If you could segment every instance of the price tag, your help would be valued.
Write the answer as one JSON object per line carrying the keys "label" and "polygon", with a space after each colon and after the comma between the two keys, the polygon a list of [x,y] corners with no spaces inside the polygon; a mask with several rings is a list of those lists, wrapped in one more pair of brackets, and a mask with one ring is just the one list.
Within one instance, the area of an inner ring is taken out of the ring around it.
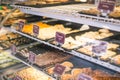
{"label": "price tag", "polygon": [[39,34],[39,26],[35,25],[33,25],[33,32],[35,36],[38,36]]}
{"label": "price tag", "polygon": [[56,32],[56,34],[55,39],[57,43],[58,41],[58,44],[64,44],[65,40],[65,34],[58,32]]}
{"label": "price tag", "polygon": [[15,55],[16,53],[17,48],[15,47],[17,46],[13,45],[11,47],[12,54]]}
{"label": "price tag", "polygon": [[104,55],[106,53],[107,49],[107,42],[101,41],[96,45],[93,45],[92,47],[92,51],[95,55],[100,56]]}
{"label": "price tag", "polygon": [[53,70],[55,74],[60,75],[62,75],[64,72],[66,67],[59,64],[56,64],[54,70]]}
{"label": "price tag", "polygon": [[103,16],[108,16],[106,15],[113,11],[115,6],[116,0],[99,0],[98,10],[100,10]]}
{"label": "price tag", "polygon": [[20,21],[19,24],[19,31],[22,31],[23,28],[25,23],[22,21]]}
{"label": "price tag", "polygon": [[14,80],[22,80],[22,78],[18,76],[17,76],[12,79]]}
{"label": "price tag", "polygon": [[89,76],[84,74],[81,74],[79,75],[77,80],[91,80],[93,79]]}
{"label": "price tag", "polygon": [[34,63],[36,58],[36,54],[31,51],[30,50],[28,59],[31,64],[33,64]]}

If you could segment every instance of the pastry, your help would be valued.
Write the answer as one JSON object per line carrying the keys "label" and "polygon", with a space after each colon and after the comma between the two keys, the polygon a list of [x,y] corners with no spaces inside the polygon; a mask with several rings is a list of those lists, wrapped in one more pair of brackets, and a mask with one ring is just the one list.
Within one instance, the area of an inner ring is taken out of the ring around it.
{"label": "pastry", "polygon": [[117,54],[118,53],[108,50],[107,51],[104,55],[103,54],[100,58],[100,59],[105,60],[107,60]]}
{"label": "pastry", "polygon": [[76,80],[78,76],[78,75],[82,73],[82,69],[80,68],[74,68],[76,69],[72,69],[71,73],[73,77],[73,80]]}
{"label": "pastry", "polygon": [[18,75],[19,76],[24,80],[53,80],[51,78],[41,73],[37,70],[32,68],[27,68],[22,70],[21,70],[15,73],[14,74],[14,75]]}
{"label": "pastry", "polygon": [[73,66],[74,65],[70,62],[66,61],[62,63],[61,64],[61,65],[66,66],[72,68]]}
{"label": "pastry", "polygon": [[64,74],[61,76],[61,80],[73,80],[73,76],[70,74]]}
{"label": "pastry", "polygon": [[53,67],[51,68],[50,68],[46,70],[50,76],[51,75],[54,74],[53,69],[54,71],[54,67]]}
{"label": "pastry", "polygon": [[99,10],[98,10],[95,8],[91,8],[87,10],[82,10],[81,13],[93,15],[97,15],[100,14]]}
{"label": "pastry", "polygon": [[107,29],[99,29],[98,31],[101,33],[108,33],[111,32]]}
{"label": "pastry", "polygon": [[115,55],[117,56],[112,57],[112,62],[116,64],[116,65],[120,65],[120,55]]}
{"label": "pastry", "polygon": [[1,37],[0,35],[0,41],[4,41],[9,39],[8,38],[6,35],[2,35]]}
{"label": "pastry", "polygon": [[65,39],[65,43],[61,46],[64,48],[68,49],[72,49],[76,48],[81,45],[81,43],[75,40],[71,37],[69,37]]}
{"label": "pastry", "polygon": [[80,29],[80,31],[89,30],[91,28],[87,25],[82,25]]}
{"label": "pastry", "polygon": [[44,66],[52,65],[53,64],[61,62],[70,58],[72,56],[70,55],[65,55],[59,52],[52,52],[48,51],[50,52],[45,52],[44,54],[40,54],[36,56],[35,64],[36,64],[41,67]]}
{"label": "pastry", "polygon": [[120,46],[117,44],[109,43],[107,47],[107,49],[112,50],[114,50],[118,48]]}
{"label": "pastry", "polygon": [[70,62],[66,61],[60,64],[66,67],[65,70],[65,72],[72,70],[70,69],[73,68],[73,64]]}
{"label": "pastry", "polygon": [[118,9],[116,9],[108,15],[111,17],[116,18],[120,18],[120,7],[118,11]]}
{"label": "pastry", "polygon": [[92,56],[93,54],[91,50],[91,46],[87,46],[80,48],[76,51],[81,52],[87,55]]}
{"label": "pastry", "polygon": [[73,75],[74,80],[77,80],[78,76],[83,73],[87,75],[90,75],[92,73],[92,69],[90,68],[75,68],[71,71],[72,77]]}
{"label": "pastry", "polygon": [[111,80],[110,76],[113,76],[108,73],[101,70],[97,70],[99,69],[95,70],[94,69],[92,76],[95,80]]}
{"label": "pastry", "polygon": [[[74,65],[70,62],[66,61],[60,64],[61,65],[62,65],[66,67],[65,69],[65,73],[66,72],[70,71],[73,66]],[[53,71],[54,67],[47,69],[47,71],[51,76],[54,72]]]}

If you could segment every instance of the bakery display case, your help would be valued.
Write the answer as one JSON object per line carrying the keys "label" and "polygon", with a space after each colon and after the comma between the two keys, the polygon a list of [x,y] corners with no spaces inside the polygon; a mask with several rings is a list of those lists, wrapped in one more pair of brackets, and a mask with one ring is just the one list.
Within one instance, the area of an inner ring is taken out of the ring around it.
{"label": "bakery display case", "polygon": [[[12,78],[14,78],[15,75],[19,76],[24,80],[30,80],[28,79],[35,80],[40,80],[42,79],[41,75],[42,74],[38,74],[39,72],[37,71],[42,71],[47,74],[51,76],[56,79],[53,69],[54,69],[55,65],[59,63],[61,65],[65,66],[66,68],[63,75],[59,77],[56,78],[62,80],[67,80],[71,79],[73,80],[77,80],[79,74],[82,74],[80,73],[90,76],[93,80],[110,79],[110,80],[114,79],[118,80],[119,78],[119,73],[115,71],[107,69],[103,67],[87,61],[66,53],[47,46],[46,45],[37,43],[38,44],[34,44],[30,46],[26,46],[22,48],[21,48],[18,50],[16,55],[15,56],[20,59],[27,63],[27,60],[26,60],[29,54],[29,50],[30,51],[34,52],[37,56],[36,55],[36,60],[34,64],[31,66],[35,68],[34,70],[31,68],[24,69],[16,72],[12,72],[8,74],[8,73],[3,75],[3,78],[8,79],[8,80]],[[45,78],[47,80],[51,80],[50,76]],[[38,70],[35,70],[36,69]],[[31,76],[32,75],[34,76]],[[44,77],[43,79],[44,80]]]}
{"label": "bakery display case", "polygon": [[[0,5],[0,15],[1,13],[0,18],[1,24],[2,24],[7,27],[9,27],[13,24],[16,24],[20,22],[18,21],[22,21],[27,23],[32,22],[44,20],[48,19],[50,18],[45,18],[41,16],[32,15],[28,14],[26,14],[22,12],[18,9],[13,10],[15,9],[9,5],[4,5],[6,4],[2,5],[4,4]],[[6,19],[4,22],[5,17]],[[9,14],[9,18],[8,16]]]}
{"label": "bakery display case", "polygon": [[[39,24],[40,28],[39,32],[40,31],[38,36],[34,36],[34,33],[32,32],[33,28],[32,24],[25,24],[25,25],[21,31],[17,30],[18,28],[17,26],[13,27],[12,28],[13,32],[15,32],[25,36],[33,39],[40,42],[52,47],[56,48],[56,49],[64,51],[77,56],[81,58],[83,58],[89,60],[89,59],[93,62],[99,64],[103,66],[114,70],[119,72],[119,65],[116,66],[114,63],[114,59],[113,61],[114,56],[119,55],[119,43],[115,43],[114,40],[112,40],[110,41],[109,39],[114,36],[114,37],[119,35],[119,32],[118,32],[111,30],[99,28],[94,27],[86,25],[82,25],[70,22],[56,20],[54,21],[50,21],[41,25],[40,26]],[[97,43],[97,41],[106,41],[108,46],[107,49],[107,51],[105,55],[99,57],[99,60],[97,56],[93,54],[92,50],[91,50],[93,45]],[[55,34],[57,31],[66,34],[65,43],[60,47],[59,47],[54,39],[55,38]],[[77,26],[73,29],[70,29],[71,26]],[[30,25],[28,26],[32,28],[27,28],[26,25]],[[44,31],[46,31],[50,34],[44,34],[47,32]],[[55,23],[58,26],[54,26]],[[37,22],[36,24],[40,23],[41,22]],[[107,67],[110,65],[112,67]],[[48,25],[46,27],[46,23]],[[66,28],[66,26],[68,27],[70,28]],[[65,33],[68,32],[68,34]],[[63,31],[60,30],[65,30]],[[63,32],[65,31],[66,31],[67,32]],[[62,27],[61,25],[62,23]],[[49,28],[48,26],[49,24]],[[72,34],[71,32],[72,30]],[[60,28],[57,28],[58,27]],[[75,30],[76,29],[78,30]],[[94,60],[91,60],[92,59]],[[97,62],[98,61],[100,62]],[[110,64],[107,64],[108,63]],[[104,64],[106,65],[103,65]]]}
{"label": "bakery display case", "polygon": [[[23,12],[28,14],[37,15],[36,17],[33,16],[33,21],[23,23],[22,28],[21,28],[19,23],[15,24],[14,24],[9,28],[13,33],[8,34],[4,37],[0,37],[1,42],[0,46],[4,46],[11,44],[16,44],[16,47],[18,47],[19,39],[22,46],[22,47],[17,48],[16,53],[12,53],[11,55],[16,59],[33,68],[29,68],[23,69],[17,71],[13,71],[9,73],[7,73],[3,72],[2,79],[5,80],[9,80],[14,79],[15,76],[18,76],[24,80],[75,80],[79,80],[79,77],[84,76],[91,80],[114,80],[112,79],[119,80],[120,78],[120,48],[119,50],[120,45],[119,41],[120,31],[120,9],[119,5],[116,6],[114,11],[109,14],[108,17],[100,16],[101,13],[97,10],[96,5],[78,2],[68,2],[62,3],[58,1],[52,1],[52,3],[47,1],[39,2],[41,3],[35,1],[31,1],[31,3],[29,4],[25,2],[19,4],[11,5],[13,7],[18,8]],[[54,70],[56,66],[59,64],[65,67],[64,73],[60,76],[55,74]],[[65,38],[65,40],[63,44],[57,42],[55,37],[57,32],[64,34]],[[103,48],[105,44],[105,50],[103,50],[102,54],[96,54],[95,51],[99,48],[98,44],[103,46]],[[29,58],[30,54],[34,54],[35,56],[35,60],[33,63],[29,62]],[[14,35],[19,34],[19,36],[14,38],[18,39],[18,40],[12,41],[8,39],[10,39],[15,40],[8,36],[10,35]],[[42,18],[38,20],[34,20],[38,15]],[[37,29],[38,28],[36,33],[35,35],[34,29],[37,25]],[[6,47],[5,50],[10,48],[11,47]],[[29,42],[29,40],[33,40],[33,42]],[[42,17],[43,16],[48,17],[46,18]],[[24,35],[25,39],[24,41],[23,38]],[[20,39],[19,37],[21,37],[21,41]],[[5,40],[1,39],[5,38]],[[26,45],[26,41],[28,42]],[[3,48],[1,51],[4,50]],[[24,76],[27,75],[29,76]]]}
{"label": "bakery display case", "polygon": [[[18,71],[14,72],[10,71],[12,72],[8,74],[9,73],[5,74],[4,75],[2,79],[5,80],[9,80],[14,78],[15,76],[16,75],[21,77],[22,79],[27,80],[53,80],[51,78],[46,76],[43,74],[42,74],[37,70],[33,68],[29,67],[25,67],[25,68],[17,70]],[[28,76],[28,74],[29,74],[29,75]]]}
{"label": "bakery display case", "polygon": [[15,59],[10,56],[10,48],[12,44],[15,44],[17,46],[25,45],[26,44],[33,43],[34,41],[35,40],[31,40],[18,34],[13,33],[8,30],[4,28],[1,28],[0,33],[0,76],[2,76],[2,73],[8,70],[15,69],[16,68],[23,67],[26,65],[21,62]]}
{"label": "bakery display case", "polygon": [[[80,13],[85,10],[86,11],[87,9],[87,12],[90,8],[91,13],[95,13],[99,11],[96,11],[96,5],[90,4],[74,4],[71,6],[72,5],[67,5],[52,7],[39,8],[26,6],[14,5],[11,6],[18,8],[22,11],[26,13],[31,14],[42,16],[45,16],[57,19],[68,21],[82,24],[85,24],[97,27],[103,28],[107,28],[113,30],[118,31],[120,30],[119,23],[120,25],[120,20],[118,19],[110,18],[106,18],[101,16],[101,17],[96,16],[92,16],[95,14],[90,15],[82,14]],[[117,14],[115,13],[119,14],[119,8],[118,10],[119,6],[118,8],[117,6],[116,11],[112,12],[116,14],[115,15],[111,13],[114,16]],[[119,16],[118,14],[117,18]]]}

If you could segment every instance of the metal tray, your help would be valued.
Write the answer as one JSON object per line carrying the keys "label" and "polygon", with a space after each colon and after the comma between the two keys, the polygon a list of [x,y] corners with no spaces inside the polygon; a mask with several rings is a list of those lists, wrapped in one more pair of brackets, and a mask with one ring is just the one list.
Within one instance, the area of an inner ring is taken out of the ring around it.
{"label": "metal tray", "polygon": [[24,65],[20,65],[22,66],[14,67],[10,70],[4,72],[1,76],[2,80],[12,80],[7,77],[7,76],[11,75],[18,71],[20,71],[20,70],[28,68],[28,66]]}
{"label": "metal tray", "polygon": [[[86,30],[73,33],[68,34],[67,33],[66,38],[71,37],[74,39],[75,39],[75,36],[79,36],[87,32],[94,31],[92,32],[97,31],[100,29],[101,29],[103,28],[99,28],[91,26],[90,25],[90,29]],[[115,36],[119,34],[119,32],[114,31],[110,30],[111,34],[112,32],[114,37]],[[77,49],[83,46],[78,46],[77,48],[69,49],[62,47],[64,49],[68,51],[70,51],[74,49]],[[53,43],[55,41],[54,38],[52,40],[51,38],[48,42],[54,45],[57,45]],[[105,38],[99,40],[105,40],[109,38],[110,37],[108,37]],[[71,24],[70,26],[72,27]],[[113,36],[109,36],[111,37]],[[74,26],[74,23],[73,24]],[[79,24],[78,23],[78,25],[79,25]],[[73,28],[74,28],[74,27],[73,26]],[[78,27],[77,26],[77,28],[78,28]]]}
{"label": "metal tray", "polygon": [[[28,57],[26,57],[22,55],[21,56],[21,51],[27,49],[29,53],[29,51],[31,51],[37,55],[39,54],[40,55],[44,54],[46,52],[52,52],[50,51],[55,52],[57,53],[55,54],[60,53],[60,55],[65,56],[69,55],[71,58],[71,55],[63,52],[55,49],[49,46],[43,44],[39,44],[39,43],[34,45],[34,42],[31,46],[29,45],[25,47],[21,48],[18,49],[17,54],[13,55],[16,57],[27,63],[28,63]],[[46,65],[42,66],[40,66],[34,63],[32,66],[37,68],[41,70],[43,70],[45,68],[50,66],[51,64]],[[56,63],[51,63],[54,64]]]}
{"label": "metal tray", "polygon": [[0,42],[0,46],[3,47],[3,50],[6,50],[10,48],[11,44],[13,44],[17,46],[22,46],[20,45],[28,44],[34,42],[35,42],[35,41],[22,36],[22,37],[11,39],[7,40],[3,42]]}
{"label": "metal tray", "polygon": [[[70,31],[75,30],[79,30],[82,26],[82,24],[73,23],[65,21],[58,20],[52,19],[48,19],[50,20],[46,20],[40,21],[49,25],[54,25],[59,24],[64,25],[65,28],[71,28],[72,30]],[[46,39],[43,41],[47,41],[46,42],[51,39],[54,39],[55,38],[50,38],[50,39]],[[29,35],[31,34],[28,34],[23,32],[22,33]],[[71,32],[74,33],[79,32],[77,31],[75,32]],[[33,37],[37,38],[37,37],[30,35]],[[39,38],[37,39],[44,40]],[[30,23],[29,23],[27,24],[32,24]],[[71,34],[70,32],[69,34]],[[33,22],[33,24],[34,24],[34,23]],[[74,26],[74,27],[73,28],[73,26]],[[20,32],[21,32],[21,31],[20,30]],[[67,33],[67,35],[68,35],[68,34]]]}
{"label": "metal tray", "polygon": [[112,36],[109,37],[104,39],[103,40],[114,43],[119,44],[120,44],[120,32],[119,34]]}
{"label": "metal tray", "polygon": [[[80,68],[78,69],[86,68],[90,68],[93,70],[91,71],[97,70],[104,71],[102,72],[108,73],[112,76],[114,77],[118,77],[120,80],[120,74],[116,76],[114,75],[118,74],[118,73],[114,71],[101,66],[90,62],[77,57],[71,57],[71,58],[67,60],[62,62],[63,63],[64,62],[70,62],[74,65],[73,66],[70,71],[66,71],[65,74],[71,74],[71,73],[73,69],[77,69]],[[46,74],[50,75],[54,77],[55,77],[54,72],[53,74],[49,74],[47,70],[52,68],[56,66],[54,65],[51,66],[45,69]],[[62,63],[57,63],[57,64],[61,64]],[[100,76],[104,76],[102,75],[97,75]],[[88,75],[90,74],[85,74]],[[87,73],[87,72],[86,71],[86,73]]]}
{"label": "metal tray", "polygon": [[88,2],[77,2],[73,0],[70,0],[66,2],[57,2],[59,3],[54,2],[45,4],[38,4],[40,3],[33,5],[27,5],[23,3],[17,4],[15,5],[24,6],[33,7],[38,8],[49,7],[56,6],[67,5],[72,4],[70,5],[75,4],[83,4]]}

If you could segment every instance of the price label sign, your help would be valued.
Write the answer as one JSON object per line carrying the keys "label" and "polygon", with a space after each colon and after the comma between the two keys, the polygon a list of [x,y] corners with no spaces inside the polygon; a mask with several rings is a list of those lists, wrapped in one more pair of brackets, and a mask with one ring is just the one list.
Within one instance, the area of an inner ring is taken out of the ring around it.
{"label": "price label sign", "polygon": [[113,11],[115,6],[116,0],[99,0],[98,11],[99,9],[102,13],[106,13],[107,14]]}
{"label": "price label sign", "polygon": [[17,76],[12,79],[14,80],[22,80],[22,78],[18,76]]}
{"label": "price label sign", "polygon": [[92,46],[92,52],[96,55],[100,56],[105,54],[107,50],[107,42],[101,41],[100,40],[99,44],[95,45]]}
{"label": "price label sign", "polygon": [[65,40],[65,34],[58,32],[56,32],[55,41],[59,43],[60,44],[64,44]]}
{"label": "price label sign", "polygon": [[60,75],[62,75],[64,72],[66,67],[59,64],[56,64],[54,70],[53,70],[55,74]]}
{"label": "price label sign", "polygon": [[25,23],[22,21],[20,21],[19,24],[19,31],[22,31],[23,28]]}
{"label": "price label sign", "polygon": [[33,32],[35,36],[38,36],[39,34],[39,26],[35,25],[33,25]]}
{"label": "price label sign", "polygon": [[31,51],[29,53],[29,57],[28,58],[29,62],[33,64],[34,63],[36,58],[36,54]]}
{"label": "price label sign", "polygon": [[15,47],[17,46],[13,45],[11,47],[12,54],[15,55],[16,53],[17,48]]}
{"label": "price label sign", "polygon": [[89,76],[84,74],[81,74],[79,75],[77,80],[91,80],[93,79]]}

